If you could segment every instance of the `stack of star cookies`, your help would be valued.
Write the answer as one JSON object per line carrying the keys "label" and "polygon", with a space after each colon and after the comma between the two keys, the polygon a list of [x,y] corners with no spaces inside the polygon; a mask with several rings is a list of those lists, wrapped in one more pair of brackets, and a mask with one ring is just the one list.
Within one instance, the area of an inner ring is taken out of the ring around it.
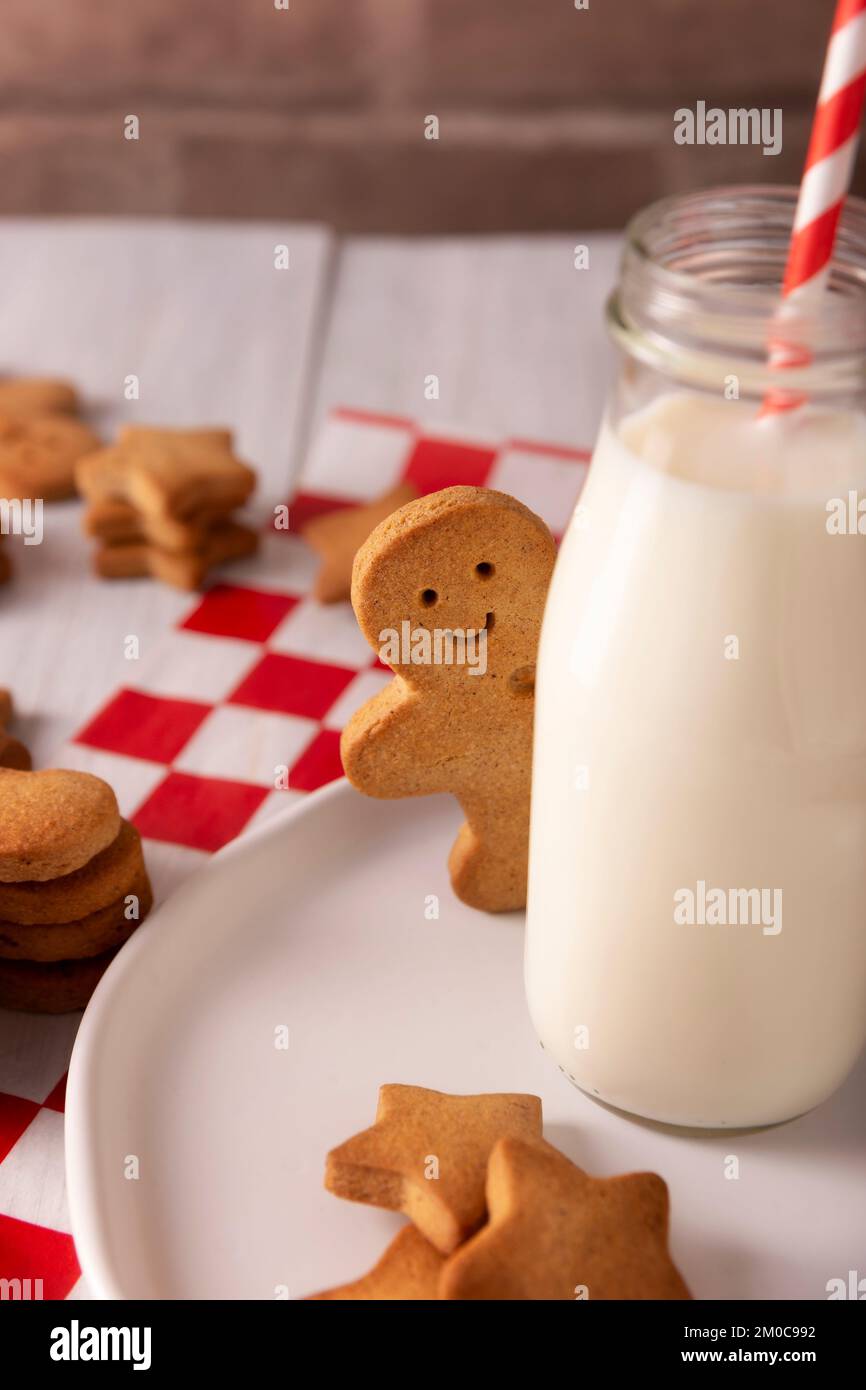
{"label": "stack of star cookies", "polygon": [[83,1008],[109,962],[151,909],[152,894],[137,830],[120,816],[114,793],[104,781],[88,774],[63,770],[35,772],[0,768],[0,1007],[38,1012],[60,1013]]}
{"label": "stack of star cookies", "polygon": [[234,455],[231,431],[220,429],[182,430],[129,426],[122,430],[115,444],[84,457],[76,467],[76,485],[88,503],[83,522],[85,533],[97,539],[94,563],[97,574],[107,579],[152,576],[181,589],[196,589],[214,566],[251,554],[257,546],[257,533],[234,518],[233,513],[247,501],[255,486],[255,472]]}
{"label": "stack of star cookies", "polygon": [[668,1199],[665,1183],[653,1173],[633,1173],[605,1179],[592,1178],[542,1138],[542,1102],[535,1096],[518,1093],[458,1096],[406,1085],[381,1086],[376,1123],[328,1153],[324,1186],[340,1197],[402,1212],[410,1219],[369,1274],[313,1296],[327,1301],[438,1300],[683,1300],[691,1296],[667,1249]]}
{"label": "stack of star cookies", "polygon": [[99,439],[81,420],[77,419],[78,401],[74,388],[64,381],[20,378],[0,380],[0,497],[8,499],[37,499],[56,501],[75,495],[74,470],[77,460],[98,447]]}

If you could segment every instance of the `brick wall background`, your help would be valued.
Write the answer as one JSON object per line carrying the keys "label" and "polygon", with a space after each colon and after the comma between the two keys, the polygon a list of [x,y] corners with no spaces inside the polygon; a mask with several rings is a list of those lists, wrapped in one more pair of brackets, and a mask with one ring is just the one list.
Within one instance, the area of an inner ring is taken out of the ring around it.
{"label": "brick wall background", "polygon": [[[730,181],[797,182],[834,0],[589,0],[588,10],[575,9],[575,0],[290,0],[286,11],[267,0],[4,0],[0,9],[0,213],[124,213],[321,219],[345,230],[444,231],[618,226],[638,206],[659,194]],[[673,139],[673,111],[701,100],[720,106],[782,107],[784,114],[784,151],[772,159],[755,147],[676,146]],[[123,139],[123,119],[130,113],[141,119],[138,142]],[[424,140],[424,117],[434,113],[440,120],[440,140]],[[858,187],[866,188],[866,166],[861,159]]]}

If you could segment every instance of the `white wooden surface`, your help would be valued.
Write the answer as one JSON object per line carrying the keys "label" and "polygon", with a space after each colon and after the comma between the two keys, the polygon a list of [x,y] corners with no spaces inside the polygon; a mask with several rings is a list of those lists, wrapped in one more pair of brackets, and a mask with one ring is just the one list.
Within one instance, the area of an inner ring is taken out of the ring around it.
{"label": "white wooden surface", "polygon": [[[352,239],[336,249],[323,229],[279,225],[27,220],[0,224],[0,372],[64,374],[78,383],[106,439],[125,420],[173,424],[228,423],[236,429],[240,450],[261,472],[259,509],[288,495],[310,430],[336,403],[413,416],[433,427],[591,445],[612,369],[602,321],[604,301],[615,277],[618,237],[589,237],[590,269],[574,269],[574,238]],[[16,581],[0,591],[0,682],[13,688],[21,713],[20,731],[39,765],[47,765],[67,738],[130,674],[122,639],[134,632],[143,656],[191,599],[154,582],[98,582],[90,573],[87,543],[80,533],[80,504],[47,507],[45,538],[41,548],[6,539],[16,566]],[[124,379],[133,372],[140,378],[140,399],[124,400]],[[276,244],[290,246],[290,269],[274,269]],[[439,400],[425,399],[425,377],[439,377]]]}
{"label": "white wooden surface", "polygon": [[[424,240],[352,239],[343,245],[337,264],[334,299],[314,408],[316,421],[336,402],[409,415],[433,426],[455,425],[499,438],[505,435],[592,446],[611,373],[613,359],[603,324],[604,304],[616,277],[621,238],[612,234],[587,237],[494,237]],[[574,269],[574,247],[581,242],[589,247],[588,269]],[[425,377],[439,377],[439,400],[425,398]]]}
{"label": "white wooden surface", "polygon": [[[95,425],[108,440],[122,421],[185,425],[228,424],[235,429],[239,452],[260,472],[259,509],[287,497],[302,444],[326,301],[333,241],[323,228],[269,224],[188,224],[128,221],[25,221],[0,223],[0,283],[4,300],[0,323],[0,372],[64,375],[78,384]],[[131,632],[139,636],[142,654],[190,603],[190,597],[152,582],[100,582],[90,574],[89,545],[80,533],[80,503],[46,506],[44,542],[27,548],[17,536],[4,539],[15,566],[15,582],[0,589],[0,684],[12,688],[22,715],[19,731],[41,766],[51,761],[64,741],[119,684],[131,682],[122,639]],[[139,377],[139,400],[125,400],[124,382],[131,373]],[[275,269],[274,247],[289,246],[289,270]]]}

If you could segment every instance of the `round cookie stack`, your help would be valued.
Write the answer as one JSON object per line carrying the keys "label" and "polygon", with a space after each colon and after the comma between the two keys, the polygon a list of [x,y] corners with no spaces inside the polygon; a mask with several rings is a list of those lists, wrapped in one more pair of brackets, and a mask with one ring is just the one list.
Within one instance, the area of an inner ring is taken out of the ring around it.
{"label": "round cookie stack", "polygon": [[62,770],[31,772],[0,768],[0,1007],[58,1014],[84,1007],[107,964],[151,909],[152,895],[137,830],[120,816],[114,792],[104,781],[89,774]]}

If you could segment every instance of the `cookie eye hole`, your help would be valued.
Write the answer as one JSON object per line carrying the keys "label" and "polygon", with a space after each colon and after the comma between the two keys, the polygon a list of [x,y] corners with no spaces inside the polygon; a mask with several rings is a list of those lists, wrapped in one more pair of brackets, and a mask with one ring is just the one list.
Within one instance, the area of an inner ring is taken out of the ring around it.
{"label": "cookie eye hole", "polygon": [[484,579],[490,578],[494,572],[494,567],[492,563],[488,562],[479,562],[475,567],[475,572],[478,577]]}
{"label": "cookie eye hole", "polygon": [[420,599],[422,605],[426,607],[431,607],[435,605],[438,599],[438,594],[436,590],[431,588],[426,588],[421,592]]}
{"label": "cookie eye hole", "polygon": [[488,632],[492,631],[495,623],[495,614],[492,612],[487,612],[484,625],[484,629]]}
{"label": "cookie eye hole", "polygon": [[535,665],[530,665],[515,669],[511,674],[508,681],[509,690],[512,694],[523,697],[533,695],[535,686]]}

